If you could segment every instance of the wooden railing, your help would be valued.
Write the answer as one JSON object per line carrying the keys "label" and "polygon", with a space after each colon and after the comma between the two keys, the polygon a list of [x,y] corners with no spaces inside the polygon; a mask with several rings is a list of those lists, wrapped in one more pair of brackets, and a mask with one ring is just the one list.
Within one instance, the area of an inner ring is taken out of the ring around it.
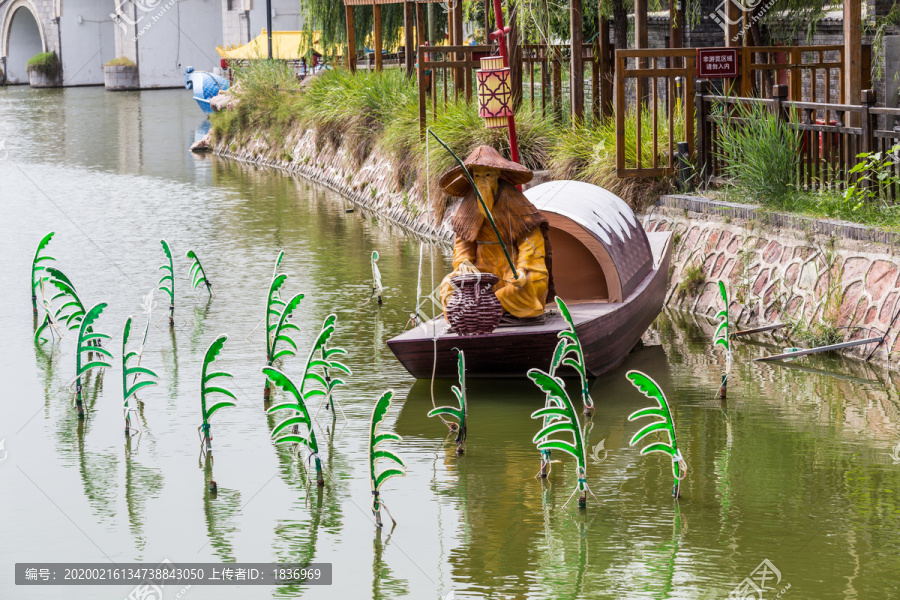
{"label": "wooden railing", "polygon": [[[428,120],[428,100],[430,97],[432,118],[436,120],[450,102],[473,101],[475,93],[475,71],[480,68],[480,58],[497,53],[497,45],[421,46],[417,49],[417,68],[419,95],[419,115],[420,127],[424,133]],[[563,78],[563,72],[570,72],[571,53],[569,45],[546,46],[526,44],[520,48],[518,68],[522,74],[522,89],[512,91],[521,94],[522,101],[545,116],[566,117],[569,113],[570,80]],[[603,58],[598,45],[584,44],[582,50],[586,72],[591,73],[584,83],[586,102],[595,117],[612,114],[612,78],[603,78]]]}
{"label": "wooden railing", "polygon": [[[861,103],[857,105],[789,101],[789,87],[782,84],[774,85],[770,99],[736,97],[711,94],[709,81],[699,80],[696,85],[695,108],[697,120],[697,169],[701,184],[721,181],[727,157],[723,154],[720,143],[722,126],[740,126],[742,121],[740,108],[755,104],[765,107],[800,136],[800,165],[796,181],[801,188],[810,190],[821,189],[843,190],[859,180],[866,173],[850,171],[860,162],[859,153],[882,152],[886,157],[894,145],[900,142],[900,131],[894,130],[893,122],[900,117],[900,109],[875,107],[875,90],[862,90]],[[890,198],[896,199],[900,193],[897,185],[892,185],[887,191]],[[894,175],[900,175],[900,165],[894,164]]]}
{"label": "wooden railing", "polygon": [[[692,101],[694,83],[696,79],[696,49],[641,49],[637,50],[616,50],[615,57],[616,168],[618,177],[659,177],[673,174],[678,164],[674,148],[678,142],[687,142],[687,156],[694,155],[694,114],[696,103]],[[739,76],[734,79],[718,79],[719,88],[729,94],[748,98],[756,96],[767,97],[774,84],[785,85],[790,101],[814,103],[824,97],[827,102],[840,99],[844,68],[842,55],[843,45],[772,47],[738,47]],[[813,116],[811,125],[833,123],[833,111],[825,110],[821,117]],[[642,143],[649,134],[651,140],[649,145]],[[675,85],[679,77],[684,90]],[[684,139],[673,139],[677,132]]]}
{"label": "wooden railing", "polygon": [[788,86],[788,98],[793,101],[825,102],[840,101],[842,94],[844,64],[843,64],[843,45],[822,45],[816,46],[772,47],[739,47],[739,76],[732,91],[742,97],[769,97],[774,85],[783,84]]}
{"label": "wooden railing", "polygon": [[[677,167],[675,147],[678,142],[686,140],[690,155],[694,147],[694,120],[693,103],[684,100],[693,98],[693,87],[696,51],[692,49],[667,49],[664,54],[655,49],[617,50],[615,56],[616,173],[618,177],[655,177],[672,175]],[[649,119],[650,147],[647,153],[643,143],[645,117]],[[683,124],[685,139],[676,139],[680,132],[675,123]],[[627,124],[632,113],[636,124],[634,131]],[[677,89],[680,82],[685,84],[684,95]],[[664,144],[660,144],[660,131],[664,132]],[[633,153],[634,161],[628,161],[627,157]]]}
{"label": "wooden railing", "polygon": [[[524,44],[522,50],[524,101],[528,101],[532,110],[539,111],[544,116],[551,114],[561,117],[569,105],[570,84],[563,79],[563,72],[570,71],[571,59],[571,49],[569,45],[554,45]],[[598,44],[583,44],[582,52],[585,68],[591,75],[585,80],[590,84],[585,86],[585,104],[591,107],[591,113],[595,119],[612,115],[612,62],[611,58],[613,50],[611,45],[604,54]],[[610,73],[605,78],[603,73]]]}

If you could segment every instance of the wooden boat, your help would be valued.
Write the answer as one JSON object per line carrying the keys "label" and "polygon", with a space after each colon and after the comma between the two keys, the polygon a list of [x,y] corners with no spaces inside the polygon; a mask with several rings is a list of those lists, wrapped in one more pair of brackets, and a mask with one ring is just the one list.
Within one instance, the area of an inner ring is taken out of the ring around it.
{"label": "wooden boat", "polygon": [[[635,215],[624,201],[605,189],[582,182],[553,181],[530,188],[524,194],[549,220],[552,251],[552,273],[557,293],[568,305],[584,350],[586,366],[592,376],[598,376],[617,366],[640,341],[643,334],[662,309],[667,287],[671,249],[671,232],[646,233]],[[389,340],[388,345],[407,370],[419,380],[433,377],[456,378],[455,347],[465,351],[468,378],[523,378],[531,367],[547,369],[560,332],[567,325],[553,303],[548,303],[544,323],[502,326],[487,335],[460,336],[450,330],[443,315]]]}

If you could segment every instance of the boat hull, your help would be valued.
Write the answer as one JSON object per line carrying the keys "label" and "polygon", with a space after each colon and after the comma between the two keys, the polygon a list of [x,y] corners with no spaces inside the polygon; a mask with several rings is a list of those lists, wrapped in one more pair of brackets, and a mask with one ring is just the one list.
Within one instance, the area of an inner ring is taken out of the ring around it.
{"label": "boat hull", "polygon": [[[559,314],[550,314],[542,325],[502,327],[487,335],[461,336],[445,333],[446,323],[441,317],[402,334],[388,341],[388,345],[410,374],[419,379],[456,377],[456,348],[463,350],[466,356],[466,375],[470,378],[521,378],[532,368],[547,369],[558,340],[557,334],[567,325]],[[629,297],[620,303],[589,302],[569,305],[585,355],[585,363],[591,376],[598,376],[617,366],[639,342],[643,334],[662,309],[666,294],[671,250],[671,233],[649,234],[656,265]],[[438,333],[435,340],[435,327]]]}

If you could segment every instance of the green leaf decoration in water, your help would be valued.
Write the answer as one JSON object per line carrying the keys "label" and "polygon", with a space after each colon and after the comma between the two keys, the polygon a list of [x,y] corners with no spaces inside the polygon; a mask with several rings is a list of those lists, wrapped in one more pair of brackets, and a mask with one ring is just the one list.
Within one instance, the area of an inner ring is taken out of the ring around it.
{"label": "green leaf decoration in water", "polygon": [[[46,265],[44,269],[46,276],[42,282],[43,305],[45,309],[45,319],[34,337],[37,342],[41,333],[46,327],[56,325],[63,325],[70,330],[77,330],[86,312],[85,306],[79,297],[71,280],[60,270]],[[48,299],[45,293],[50,286],[56,288],[56,293]],[[57,308],[52,308],[55,304]]]}
{"label": "green leaf decoration in water", "polygon": [[627,379],[642,393],[647,397],[655,400],[658,406],[641,409],[631,414],[627,419],[630,421],[646,417],[656,417],[660,419],[645,426],[634,435],[629,443],[632,447],[649,434],[660,431],[668,435],[669,443],[658,441],[647,445],[641,451],[642,455],[657,452],[663,452],[671,457],[674,480],[673,495],[677,499],[680,495],[680,483],[686,472],[686,463],[678,448],[673,417],[666,397],[656,382],[644,373],[632,369],[626,375]]}
{"label": "green leaf decoration in water", "polygon": [[[304,294],[297,294],[285,303],[280,297],[280,292],[287,279],[287,274],[276,274],[272,278],[267,296],[266,311],[266,333],[267,365],[271,366],[277,359],[287,356],[294,356],[297,350],[297,346],[293,339],[288,335],[289,330],[299,331],[299,327],[288,320],[304,298]],[[276,266],[280,265],[283,256],[283,252],[279,254]],[[279,350],[279,343],[284,347]]]}
{"label": "green leaf decoration in water", "polygon": [[42,251],[48,246],[55,233],[51,231],[44,236],[39,242],[33,257],[31,273],[31,293],[34,313],[37,314],[37,298],[38,292],[42,290],[43,284],[48,279],[45,275],[46,265],[40,263],[45,263],[48,261],[55,261],[54,257],[47,255],[42,255]]}
{"label": "green leaf decoration in water", "polygon": [[[140,389],[157,384],[158,375],[148,368],[137,365],[131,367],[128,363],[140,355],[135,351],[128,351],[128,346],[132,325],[132,317],[128,316],[123,329],[122,346],[122,370],[123,392],[123,406],[125,422],[125,433],[129,436],[132,429],[131,424],[131,413],[134,409],[130,407],[129,399]],[[138,381],[139,375],[145,375],[152,378]],[[129,376],[133,376],[132,382],[129,387]]]}
{"label": "green leaf decoration in water", "polygon": [[[551,398],[548,405],[532,413],[531,418],[542,419],[543,427],[533,438],[538,450],[559,450],[570,455],[576,459],[577,486],[564,506],[565,507],[577,491],[581,493],[578,502],[581,507],[586,506],[586,494],[591,491],[587,483],[586,466],[586,455],[581,427],[577,412],[565,389],[563,380],[538,369],[530,369],[527,374],[530,379]],[[568,435],[572,435],[571,440],[564,436]]]}
{"label": "green leaf decoration in water", "polygon": [[211,298],[212,295],[211,286],[199,258],[193,250],[189,250],[186,254],[186,257],[192,261],[190,273],[192,289],[196,290],[200,284],[205,284],[206,287]]}
{"label": "green leaf decoration in water", "polygon": [[730,328],[728,308],[729,304],[728,297],[724,282],[719,281],[718,284],[721,297],[723,301],[724,307],[716,316],[719,323],[714,337],[716,345],[721,345],[725,347],[726,351],[730,351],[730,342],[729,338]]}
{"label": "green leaf decoration in water", "polygon": [[[109,335],[93,332],[93,325],[108,305],[107,303],[99,303],[88,310],[81,321],[80,327],[78,332],[76,348],[76,404],[79,418],[84,418],[84,411],[82,393],[82,377],[94,368],[111,368],[111,364],[102,357],[112,359],[112,355],[108,350],[97,345],[102,339],[110,339]],[[86,361],[82,358],[87,353]],[[99,355],[97,358],[93,357],[95,353]]]}
{"label": "green leaf decoration in water", "polygon": [[721,386],[718,395],[721,398],[725,398],[727,393],[727,380],[732,364],[732,353],[730,345],[730,333],[729,302],[726,288],[724,282],[720,280],[718,284],[720,295],[723,301],[724,307],[716,316],[718,323],[714,338],[714,346],[721,345],[725,348],[726,356],[726,368],[722,378]]}
{"label": "green leaf decoration in water", "polygon": [[381,274],[377,262],[379,259],[379,255],[377,251],[372,251],[371,263],[373,278],[373,284],[372,295],[377,297],[377,301],[380,306],[382,303],[382,296],[384,289]]}
{"label": "green leaf decoration in water", "polygon": [[78,295],[74,285],[61,270],[51,267],[47,267],[48,279],[50,283],[59,290],[50,300],[51,304],[58,302],[62,302],[54,312],[53,320],[57,322],[64,322],[67,329],[73,330],[78,328],[86,312],[85,306]]}
{"label": "green leaf decoration in water", "polygon": [[[294,310],[298,307],[304,296],[300,294],[295,295],[287,303],[281,299],[281,291],[287,279],[288,275],[278,272],[285,253],[281,251],[277,257],[267,296],[265,321],[266,349],[266,366],[272,366],[276,360],[285,357],[294,356],[297,350],[297,345],[288,333],[292,331],[299,331],[300,327],[289,321]],[[271,388],[267,380],[264,390],[264,397],[267,401],[271,392]]]}
{"label": "green leaf decoration in water", "polygon": [[158,282],[158,289],[166,293],[170,300],[170,325],[174,325],[174,302],[175,298],[174,273],[174,266],[172,254],[168,243],[163,238],[160,242],[168,262],[159,266],[158,270],[162,271],[162,275]]}
{"label": "green leaf decoration in water", "polygon": [[[575,328],[573,319],[567,306],[561,297],[557,296],[556,302],[563,317],[568,324],[567,328],[559,332],[558,336],[564,343],[562,350],[557,346],[557,352],[562,351],[558,358],[554,352],[554,360],[558,359],[557,366],[562,365],[571,367],[577,371],[580,378],[582,403],[585,416],[593,413],[594,409],[593,401],[590,395],[583,349]],[[551,367],[555,373],[555,368]]]}
{"label": "green leaf decoration in water", "polygon": [[456,347],[455,349],[458,354],[458,372],[459,386],[454,385],[451,389],[457,399],[458,407],[445,406],[437,407],[428,412],[427,417],[441,416],[445,415],[454,419],[457,421],[457,434],[456,438],[457,448],[457,453],[462,454],[464,451],[464,446],[467,433],[467,404],[465,374],[465,363],[464,352]]}
{"label": "green leaf decoration in water", "polygon": [[[560,339],[554,351],[548,373],[552,377],[556,377],[556,372],[570,343],[568,338]],[[551,469],[551,457],[552,453],[550,449],[540,450],[541,458],[541,468],[539,474],[541,478],[546,478],[550,475]],[[551,393],[547,392],[545,396],[545,408],[562,407]],[[552,422],[560,417],[556,414],[551,412],[546,414],[543,418],[543,423],[542,427],[546,427]]]}
{"label": "green leaf decoration in water", "polygon": [[[380,433],[378,431],[390,408],[394,392],[393,390],[387,390],[378,400],[374,406],[370,422],[369,435],[369,461],[370,485],[372,496],[371,508],[378,527],[382,526],[380,511],[382,507],[387,508],[381,498],[381,487],[385,481],[392,477],[405,475],[406,465],[400,457],[390,451],[377,448],[381,443],[388,441],[402,442],[402,438],[398,435],[390,432]],[[380,460],[388,461],[394,465],[379,471],[376,463]],[[388,513],[395,525],[396,523],[389,511]]]}
{"label": "green leaf decoration in water", "polygon": [[[271,434],[276,444],[285,443],[296,443],[307,447],[315,461],[317,480],[317,485],[323,486],[324,482],[321,459],[318,454],[319,450],[314,427],[307,405],[306,400],[316,395],[308,392],[304,395],[303,384],[307,383],[307,374],[304,375],[303,383],[299,389],[287,375],[273,367],[267,366],[262,368],[262,373],[276,386],[289,393],[293,397],[289,401],[272,406],[266,411],[271,414],[283,410],[291,410],[293,415],[277,423],[273,428]],[[307,434],[305,438],[299,430],[300,425],[306,426]],[[289,431],[284,430],[290,427]]]}
{"label": "green leaf decoration in water", "polygon": [[207,396],[214,393],[222,394],[236,400],[235,395],[230,391],[221,387],[209,385],[212,380],[221,377],[233,377],[229,372],[209,372],[209,368],[216,359],[227,340],[227,335],[221,335],[209,347],[206,352],[203,363],[201,377],[201,396],[202,424],[198,429],[201,435],[201,444],[205,441],[206,452],[211,452],[211,435],[209,421],[213,414],[222,408],[235,406],[235,402],[227,400],[219,402],[208,407]]}
{"label": "green leaf decoration in water", "polygon": [[[330,377],[336,371],[352,376],[351,369],[336,358],[347,355],[347,351],[340,347],[328,348],[328,343],[331,339],[336,328],[337,314],[330,314],[324,319],[322,330],[311,348],[307,362],[306,372],[311,374],[313,369],[321,369],[322,376],[315,380],[321,385],[325,392],[325,397],[322,405],[331,410],[333,415],[335,409],[333,391],[339,385],[345,385],[344,379]],[[315,374],[309,376],[314,378]]]}

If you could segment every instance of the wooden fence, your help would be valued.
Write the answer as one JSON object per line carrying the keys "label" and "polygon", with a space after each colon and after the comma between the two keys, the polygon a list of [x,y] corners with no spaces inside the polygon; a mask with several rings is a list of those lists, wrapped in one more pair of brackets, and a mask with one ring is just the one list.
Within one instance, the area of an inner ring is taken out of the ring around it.
{"label": "wooden fence", "polygon": [[[693,97],[693,87],[696,51],[691,49],[667,49],[664,54],[655,49],[617,50],[615,72],[616,170],[618,177],[657,177],[674,174],[676,167],[675,145],[680,141],[686,141],[691,151],[694,146],[694,117],[692,104],[683,100]],[[681,95],[676,86],[684,81],[686,95]],[[644,136],[650,134],[649,149],[644,145]],[[664,134],[663,146],[659,143],[661,130]],[[628,103],[629,87],[632,92],[632,102]]]}
{"label": "wooden fence", "polygon": [[[420,46],[417,50],[417,71],[419,95],[419,123],[423,133],[428,124],[429,100],[433,120],[446,110],[448,103],[461,101],[472,102],[476,93],[475,71],[480,68],[480,58],[497,53],[497,45],[464,45],[460,46]],[[517,68],[522,75],[521,88],[512,90],[531,108],[545,116],[554,115],[561,119],[569,116],[569,80],[563,73],[570,73],[571,54],[569,45],[537,45],[525,44],[519,48]],[[609,72],[611,48],[604,54],[596,44],[584,44],[582,50],[586,72],[590,72],[589,85],[585,85],[586,101],[596,118],[612,113],[612,78],[603,76],[603,72]],[[604,58],[609,68],[604,71]]]}
{"label": "wooden fence", "polygon": [[[546,117],[550,114],[560,117],[570,108],[570,86],[563,76],[567,71],[571,78],[571,47],[567,45],[555,45],[525,44],[522,48],[523,87],[525,87],[523,100],[529,102],[530,108]],[[590,74],[584,81],[590,84],[585,86],[585,104],[591,107],[591,113],[595,119],[612,115],[613,90],[612,65],[611,58],[613,50],[611,45],[602,53],[599,44],[583,44],[582,53],[585,69]]]}
{"label": "wooden fence", "polygon": [[[689,156],[694,154],[694,116],[693,88],[696,77],[696,49],[638,49],[615,51],[616,160],[617,176],[622,177],[654,177],[672,175],[677,167],[674,144],[687,141]],[[739,77],[732,79],[717,79],[717,86],[725,93],[745,97],[766,97],[775,84],[785,85],[790,101],[815,103],[824,96],[826,103],[840,97],[844,68],[842,54],[843,45],[770,47],[738,47]],[[821,123],[830,123],[827,113]],[[679,77],[683,88],[675,85]]]}
{"label": "wooden fence", "polygon": [[[742,122],[740,107],[748,107],[754,104],[765,107],[800,136],[800,165],[796,180],[800,187],[810,190],[823,189],[843,190],[859,180],[864,172],[852,173],[851,169],[860,161],[858,153],[881,152],[886,156],[894,145],[900,142],[900,131],[893,129],[894,120],[900,119],[900,109],[875,107],[875,90],[862,90],[860,105],[797,101],[790,101],[788,86],[781,84],[773,86],[771,98],[745,98],[711,94],[709,81],[702,80],[697,83],[695,101],[697,121],[697,166],[701,184],[720,181],[724,173],[725,162],[729,157],[725,156],[721,147],[722,127],[739,126]],[[895,184],[886,191],[890,198],[896,200],[900,191]],[[893,175],[900,175],[900,165],[893,163]]]}

